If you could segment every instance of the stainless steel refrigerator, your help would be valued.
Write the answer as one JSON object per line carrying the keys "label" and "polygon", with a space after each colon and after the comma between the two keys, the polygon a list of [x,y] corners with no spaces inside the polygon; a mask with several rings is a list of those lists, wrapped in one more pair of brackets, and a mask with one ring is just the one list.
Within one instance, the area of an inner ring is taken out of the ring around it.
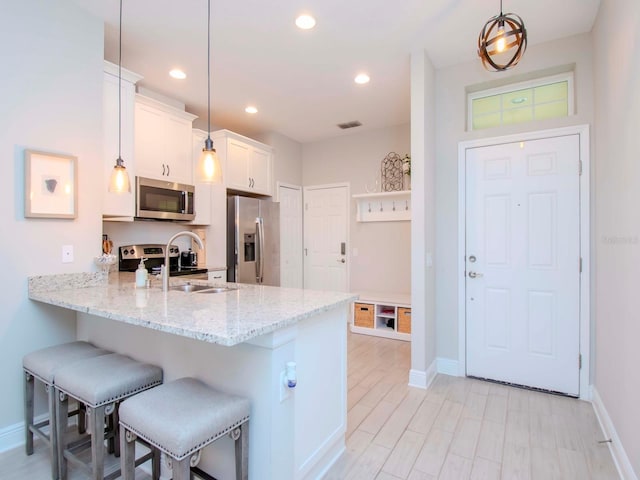
{"label": "stainless steel refrigerator", "polygon": [[275,286],[280,286],[280,223],[279,204],[270,201],[240,196],[228,196],[227,225],[227,280],[231,282],[261,284]]}

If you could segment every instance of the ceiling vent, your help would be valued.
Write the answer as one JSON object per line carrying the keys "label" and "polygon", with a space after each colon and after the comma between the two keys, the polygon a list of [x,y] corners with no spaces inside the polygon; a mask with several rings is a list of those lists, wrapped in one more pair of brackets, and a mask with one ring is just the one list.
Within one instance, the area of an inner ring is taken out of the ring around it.
{"label": "ceiling vent", "polygon": [[362,125],[362,123],[358,121],[353,121],[349,122],[343,123],[336,125],[340,128],[343,129],[347,129],[357,127]]}

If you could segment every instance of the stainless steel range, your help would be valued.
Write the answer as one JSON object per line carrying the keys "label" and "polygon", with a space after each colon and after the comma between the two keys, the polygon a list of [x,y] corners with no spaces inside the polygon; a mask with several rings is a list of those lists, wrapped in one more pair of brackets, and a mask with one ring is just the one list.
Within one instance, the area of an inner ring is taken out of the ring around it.
{"label": "stainless steel range", "polygon": [[[166,245],[160,244],[142,244],[140,245],[129,245],[119,247],[119,271],[123,271],[134,272],[138,267],[141,258],[145,258],[145,265],[150,274],[160,274],[160,266],[164,264],[165,251]],[[207,269],[194,266],[184,266],[180,265],[180,251],[178,245],[171,245],[169,248],[169,258],[170,276],[195,275],[200,275],[206,279]]]}

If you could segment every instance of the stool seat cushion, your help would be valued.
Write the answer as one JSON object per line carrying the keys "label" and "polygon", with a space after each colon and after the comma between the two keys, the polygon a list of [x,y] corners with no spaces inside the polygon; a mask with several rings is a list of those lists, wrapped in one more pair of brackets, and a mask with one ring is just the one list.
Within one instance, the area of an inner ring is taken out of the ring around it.
{"label": "stool seat cushion", "polygon": [[45,348],[28,354],[23,357],[23,368],[44,382],[50,385],[54,383],[56,371],[60,368],[74,363],[78,361],[111,353],[107,350],[98,348],[87,342],[81,341],[78,341]]}
{"label": "stool seat cushion", "polygon": [[250,404],[248,399],[223,393],[215,390],[198,380],[191,378],[182,378],[146,391],[128,399],[121,404],[119,412],[121,424],[126,428],[175,459],[180,460],[210,443],[249,420]]}
{"label": "stool seat cushion", "polygon": [[59,369],[56,374],[56,388],[92,407],[96,407],[116,401],[162,383],[163,372],[161,368],[153,365],[140,362],[123,355],[113,353],[88,359]]}

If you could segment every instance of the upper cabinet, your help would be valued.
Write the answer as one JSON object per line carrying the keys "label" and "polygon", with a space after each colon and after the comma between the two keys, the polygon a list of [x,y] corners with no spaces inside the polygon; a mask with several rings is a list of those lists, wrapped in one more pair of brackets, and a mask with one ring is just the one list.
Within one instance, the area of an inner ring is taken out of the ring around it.
{"label": "upper cabinet", "polygon": [[134,177],[135,173],[134,140],[134,121],[135,85],[142,77],[132,72],[122,69],[121,94],[121,155],[130,177],[132,188],[130,193],[117,194],[108,192],[108,183],[114,166],[118,157],[118,127],[119,123],[118,100],[118,66],[105,61],[104,68],[103,97],[103,154],[104,176],[103,204],[102,213],[106,220],[133,220],[135,205]]}
{"label": "upper cabinet", "polygon": [[212,138],[223,167],[223,181],[229,189],[267,196],[272,196],[272,185],[273,153],[271,147],[228,130],[221,130],[212,133]]}
{"label": "upper cabinet", "polygon": [[138,93],[135,97],[135,145],[136,171],[138,176],[189,184],[193,183],[192,138],[192,122],[197,117],[184,111]]}

